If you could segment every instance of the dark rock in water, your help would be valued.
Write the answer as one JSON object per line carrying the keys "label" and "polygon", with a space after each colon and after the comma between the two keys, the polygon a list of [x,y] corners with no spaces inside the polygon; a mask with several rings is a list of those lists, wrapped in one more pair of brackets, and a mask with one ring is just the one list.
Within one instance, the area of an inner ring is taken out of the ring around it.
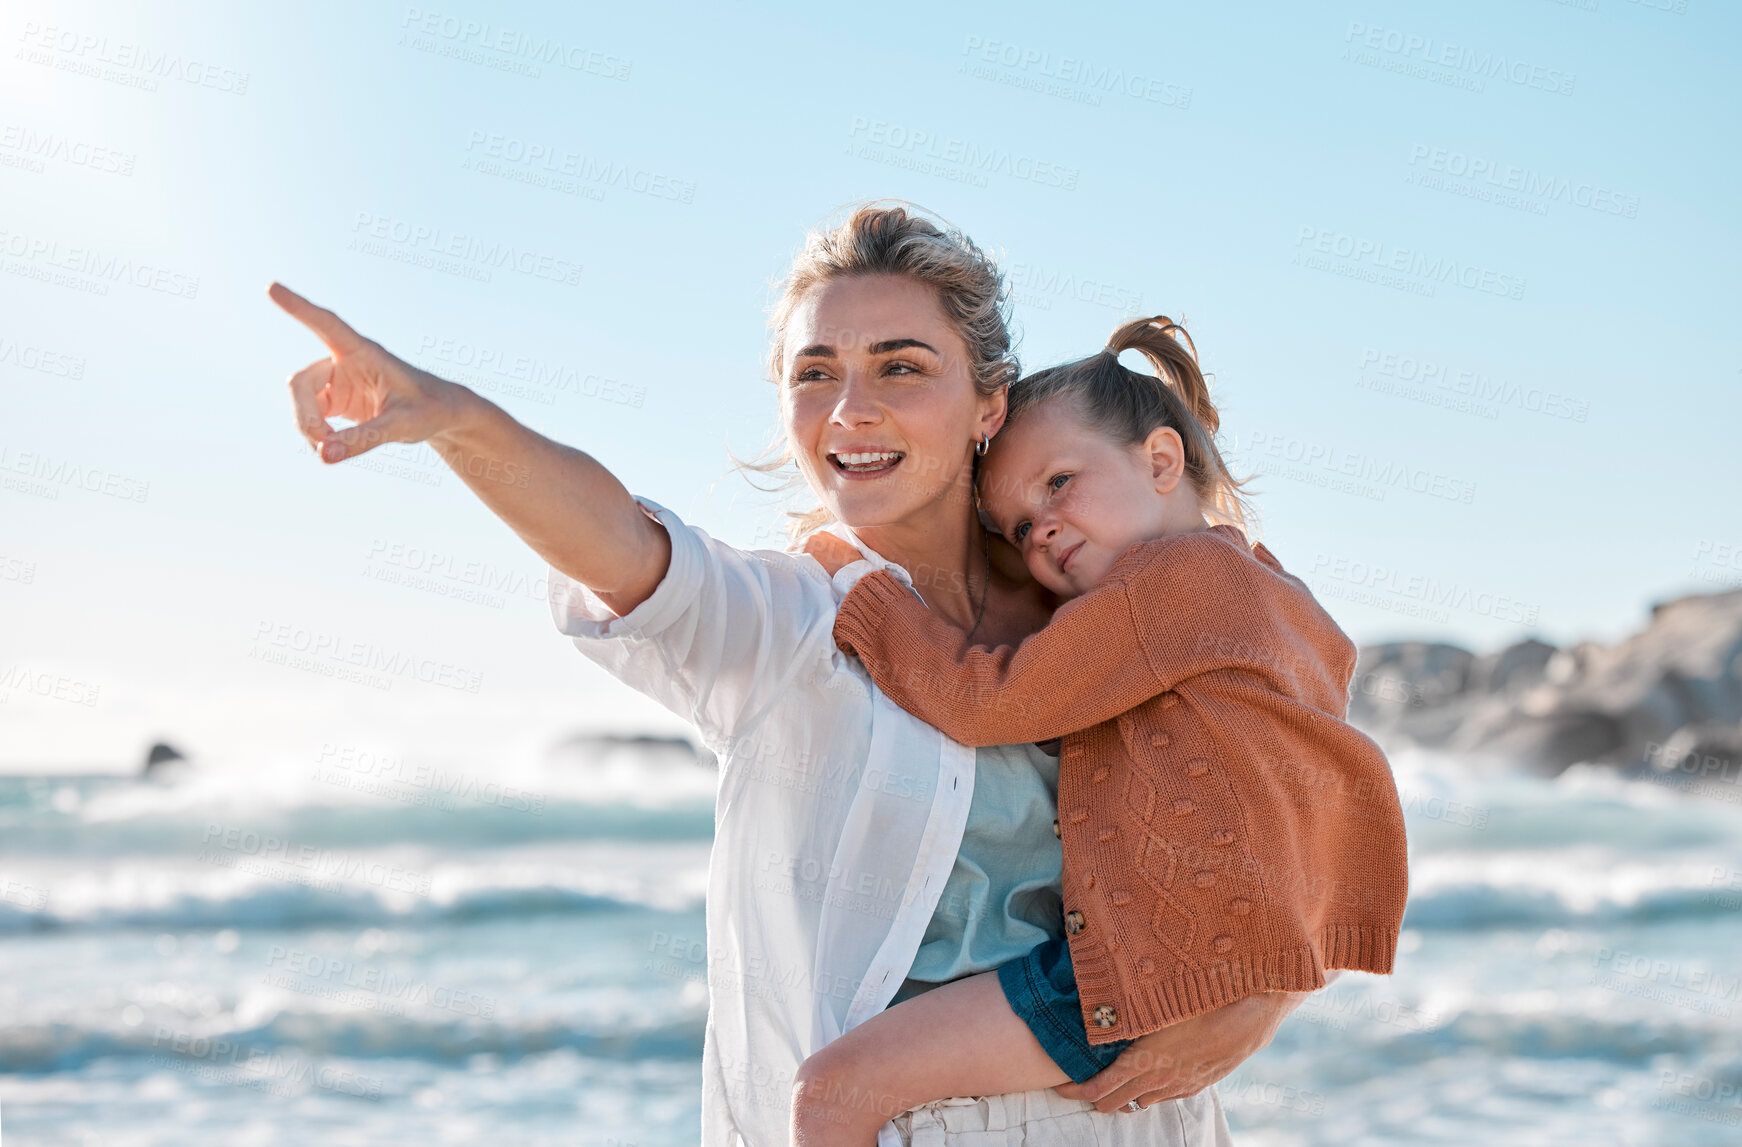
{"label": "dark rock in water", "polygon": [[175,762],[188,763],[186,755],[167,743],[158,742],[152,745],[147,755],[141,774],[148,776]]}
{"label": "dark rock in water", "polygon": [[1472,688],[1491,693],[1526,687],[1540,682],[1546,674],[1548,663],[1557,651],[1553,645],[1534,639],[1528,639],[1498,652],[1479,657],[1472,663],[1470,683]]}
{"label": "dark rock in water", "polygon": [[653,758],[680,758],[704,767],[717,767],[717,759],[711,751],[682,736],[607,734],[576,734],[552,746],[551,754],[596,759],[612,753],[627,751]]}
{"label": "dark rock in water", "polygon": [[1655,606],[1647,628],[1612,648],[1587,642],[1562,650],[1532,639],[1480,658],[1452,645],[1418,642],[1384,644],[1361,649],[1351,693],[1350,719],[1380,739],[1501,758],[1552,774],[1580,762],[1639,768],[1661,759],[1730,761],[1729,781],[1742,789],[1735,762],[1742,759],[1742,594],[1741,590],[1682,598]]}

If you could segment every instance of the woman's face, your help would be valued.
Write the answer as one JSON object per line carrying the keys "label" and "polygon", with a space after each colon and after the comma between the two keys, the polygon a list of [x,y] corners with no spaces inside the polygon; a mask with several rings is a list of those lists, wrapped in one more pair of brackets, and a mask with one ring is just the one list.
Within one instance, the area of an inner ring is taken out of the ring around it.
{"label": "woman's face", "polygon": [[934,289],[906,276],[869,275],[837,278],[815,286],[792,312],[785,335],[781,404],[784,426],[799,468],[823,505],[848,527],[857,530],[902,523],[954,493],[964,511],[971,503],[969,456],[982,431],[995,434],[1003,418],[1004,392],[985,398],[975,390],[967,347],[944,313]]}

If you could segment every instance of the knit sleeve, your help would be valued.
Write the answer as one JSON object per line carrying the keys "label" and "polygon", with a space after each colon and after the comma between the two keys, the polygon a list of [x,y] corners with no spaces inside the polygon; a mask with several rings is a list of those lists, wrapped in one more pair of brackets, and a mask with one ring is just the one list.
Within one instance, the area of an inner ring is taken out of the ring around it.
{"label": "knit sleeve", "polygon": [[902,707],[965,745],[982,746],[1046,740],[1097,725],[1141,704],[1165,688],[1156,681],[1123,579],[1110,578],[1058,610],[1048,625],[1015,647],[966,647],[963,631],[936,615],[886,571],[862,577],[844,601],[833,628],[837,645],[846,653],[858,655],[878,686]]}

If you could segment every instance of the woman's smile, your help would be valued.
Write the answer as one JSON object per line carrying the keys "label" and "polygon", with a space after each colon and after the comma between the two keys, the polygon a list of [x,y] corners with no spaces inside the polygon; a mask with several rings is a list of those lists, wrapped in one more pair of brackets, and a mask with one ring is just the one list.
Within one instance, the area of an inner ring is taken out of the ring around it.
{"label": "woman's smile", "polygon": [[829,452],[825,455],[837,473],[852,480],[875,479],[892,473],[906,456],[904,451],[874,447],[854,446]]}

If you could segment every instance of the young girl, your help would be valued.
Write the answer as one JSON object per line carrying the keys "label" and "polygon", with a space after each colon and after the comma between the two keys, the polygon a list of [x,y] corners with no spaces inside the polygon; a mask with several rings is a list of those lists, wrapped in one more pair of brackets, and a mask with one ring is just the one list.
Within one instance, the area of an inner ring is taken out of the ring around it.
{"label": "young girl", "polygon": [[[900,706],[968,746],[1061,740],[1056,832],[1063,840],[1063,941],[1049,941],[998,969],[951,982],[888,1008],[808,1058],[794,1083],[793,1142],[868,1146],[889,1116],[935,1100],[1081,1083],[1109,1064],[1134,1038],[1257,992],[1316,990],[1330,968],[1389,973],[1407,892],[1404,822],[1382,750],[1344,721],[1356,650],[1303,584],[1243,533],[1243,500],[1213,441],[1219,420],[1184,330],[1161,316],[1122,325],[1101,354],[1030,376],[1011,389],[1008,416],[978,475],[984,515],[1022,554],[1034,578],[1067,601],[1044,629],[1015,648],[968,647],[965,634],[929,611],[908,585],[885,570],[861,577],[839,611],[834,638]],[[1138,374],[1117,361],[1125,349],[1141,351],[1156,374]],[[849,564],[813,546],[824,567]]]}

